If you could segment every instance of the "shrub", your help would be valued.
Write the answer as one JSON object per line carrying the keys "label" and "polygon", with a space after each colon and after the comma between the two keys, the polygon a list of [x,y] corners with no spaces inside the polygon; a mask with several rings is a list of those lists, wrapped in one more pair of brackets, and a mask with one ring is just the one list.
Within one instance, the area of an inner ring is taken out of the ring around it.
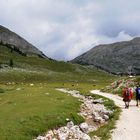
{"label": "shrub", "polygon": [[0,93],[4,93],[4,91],[1,87],[0,89]]}
{"label": "shrub", "polygon": [[14,64],[12,59],[10,59],[9,63],[10,67],[13,67]]}

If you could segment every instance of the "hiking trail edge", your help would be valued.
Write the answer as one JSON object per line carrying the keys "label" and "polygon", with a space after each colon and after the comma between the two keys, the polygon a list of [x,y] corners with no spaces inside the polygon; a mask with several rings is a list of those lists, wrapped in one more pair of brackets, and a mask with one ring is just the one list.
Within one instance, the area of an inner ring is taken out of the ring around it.
{"label": "hiking trail edge", "polygon": [[115,95],[107,93],[101,92],[98,90],[92,90],[91,93],[100,95],[108,98],[114,101],[117,106],[120,107],[122,111],[119,119],[116,124],[116,129],[113,130],[112,136],[112,140],[139,140],[140,136],[140,106],[138,107],[136,107],[136,101],[132,100],[130,103],[130,105],[129,109],[125,109],[124,103],[122,99],[122,98],[117,95]]}

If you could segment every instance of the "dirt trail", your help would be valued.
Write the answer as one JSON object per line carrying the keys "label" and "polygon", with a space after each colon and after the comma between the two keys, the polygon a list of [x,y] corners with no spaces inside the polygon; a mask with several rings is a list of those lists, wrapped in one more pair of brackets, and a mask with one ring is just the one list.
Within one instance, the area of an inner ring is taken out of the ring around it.
{"label": "dirt trail", "polygon": [[98,94],[113,100],[117,106],[119,106],[122,110],[122,112],[119,120],[117,121],[116,128],[113,132],[112,136],[112,140],[139,140],[140,138],[140,107],[136,107],[136,103],[135,101],[131,101],[130,106],[130,108],[129,109],[125,109],[124,106],[124,101],[123,103],[122,98],[116,95],[114,95],[107,93],[100,92],[99,90],[92,90],[91,93]]}

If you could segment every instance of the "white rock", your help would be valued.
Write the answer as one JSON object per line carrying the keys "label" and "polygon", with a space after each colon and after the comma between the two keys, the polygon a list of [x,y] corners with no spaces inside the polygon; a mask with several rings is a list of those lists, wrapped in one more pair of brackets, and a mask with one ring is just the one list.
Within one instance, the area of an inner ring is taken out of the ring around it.
{"label": "white rock", "polygon": [[52,140],[52,135],[50,134],[48,134],[45,136],[46,140]]}
{"label": "white rock", "polygon": [[78,125],[75,125],[69,129],[74,132],[76,131],[80,131],[80,129]]}
{"label": "white rock", "polygon": [[47,140],[46,137],[40,136],[39,137],[38,135],[37,140]]}
{"label": "white rock", "polygon": [[51,93],[45,93],[45,95],[49,95]]}
{"label": "white rock", "polygon": [[52,130],[50,130],[50,132],[49,130],[47,134],[51,135],[52,137],[54,134]]}
{"label": "white rock", "polygon": [[87,96],[85,97],[89,100],[92,100],[93,99],[92,96]]}
{"label": "white rock", "polygon": [[20,88],[15,89],[18,91],[22,89]]}
{"label": "white rock", "polygon": [[102,117],[95,117],[94,120],[96,122],[103,123],[104,121]]}
{"label": "white rock", "polygon": [[107,115],[111,115],[113,112],[114,111],[106,110],[105,109],[101,111],[103,112],[103,113]]}
{"label": "white rock", "polygon": [[70,119],[68,118],[66,118],[66,121],[70,121]]}
{"label": "white rock", "polygon": [[59,140],[67,140],[65,139],[69,136],[66,134],[59,134]]}
{"label": "white rock", "polygon": [[53,132],[54,135],[57,135],[57,130],[54,129]]}
{"label": "white rock", "polygon": [[34,84],[30,84],[30,86],[34,86]]}
{"label": "white rock", "polygon": [[[66,118],[67,124],[66,126],[58,128],[59,129],[55,129],[52,131],[48,131],[48,134],[47,132],[46,137],[39,136],[36,140],[91,140],[91,139],[87,134],[87,133],[92,132],[96,130],[97,130],[99,124],[94,126],[93,124],[87,123],[86,122],[82,123],[78,126],[79,125],[74,125],[74,123],[68,118]],[[108,111],[103,104],[100,104],[104,101],[101,98],[97,100],[93,100],[93,99],[91,96],[85,97],[84,96],[79,94],[79,92],[73,90],[73,91],[68,90],[64,89],[60,89],[58,90],[66,93],[70,93],[68,94],[71,95],[75,97],[79,98],[79,100],[83,102],[81,106],[80,113],[77,114],[81,115],[86,120],[91,121],[95,121],[99,123],[104,123],[106,119],[107,121],[109,118],[109,114],[113,112],[112,111]],[[44,93],[47,95],[49,95],[49,93]],[[34,85],[33,83],[32,87]],[[95,104],[93,103],[94,101],[95,103]]]}
{"label": "white rock", "polygon": [[86,119],[92,119],[94,117],[92,115],[88,115]]}
{"label": "white rock", "polygon": [[109,116],[107,115],[103,115],[103,119],[105,119],[105,121],[109,120]]}
{"label": "white rock", "polygon": [[94,100],[93,101],[94,105],[95,104],[99,103],[100,104],[104,103],[103,102],[102,98]]}
{"label": "white rock", "polygon": [[88,114],[85,112],[80,113],[81,115],[86,117]]}
{"label": "white rock", "polygon": [[97,127],[90,125],[88,129],[88,133],[92,132],[98,129],[97,128]]}
{"label": "white rock", "polygon": [[93,118],[97,118],[99,116],[97,112],[93,111],[92,115],[93,113]]}
{"label": "white rock", "polygon": [[66,127],[62,127],[58,129],[57,132],[58,134],[63,133],[67,133],[68,132],[68,128]]}
{"label": "white rock", "polygon": [[74,123],[71,121],[67,123],[67,127],[70,128],[74,126]]}
{"label": "white rock", "polygon": [[81,123],[80,125],[80,129],[84,132],[86,133],[87,132],[89,127],[87,123]]}
{"label": "white rock", "polygon": [[80,140],[91,140],[91,138],[86,134],[84,132]]}

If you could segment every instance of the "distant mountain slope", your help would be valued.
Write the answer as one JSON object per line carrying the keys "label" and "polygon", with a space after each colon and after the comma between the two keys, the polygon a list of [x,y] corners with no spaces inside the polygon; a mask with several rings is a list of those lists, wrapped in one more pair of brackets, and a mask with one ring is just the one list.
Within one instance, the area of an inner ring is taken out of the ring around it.
{"label": "distant mountain slope", "polygon": [[91,69],[87,67],[76,64],[73,64],[65,62],[61,62],[49,59],[44,59],[37,57],[27,57],[21,54],[14,50],[12,50],[4,45],[0,45],[0,83],[5,83],[14,82],[18,83],[19,82],[58,82],[62,83],[63,81],[64,83],[71,82],[83,82],[93,83],[95,82],[96,84],[101,82],[104,86],[104,80],[106,85],[107,85],[107,83],[113,82],[112,79],[116,78],[116,77],[101,71],[96,70],[98,69]]}
{"label": "distant mountain slope", "polygon": [[36,56],[44,58],[47,58],[43,53],[34,46],[21,37],[15,33],[4,27],[0,25],[0,44],[4,44],[15,49],[16,50],[17,50],[22,54],[26,55],[27,56]]}
{"label": "distant mountain slope", "polygon": [[119,42],[111,44],[105,45],[100,45],[93,48],[87,52],[78,57],[71,61],[72,63],[76,63],[86,65],[92,65],[109,72],[111,73],[118,74],[134,74],[139,75],[140,73],[140,37],[137,37],[130,41]]}

